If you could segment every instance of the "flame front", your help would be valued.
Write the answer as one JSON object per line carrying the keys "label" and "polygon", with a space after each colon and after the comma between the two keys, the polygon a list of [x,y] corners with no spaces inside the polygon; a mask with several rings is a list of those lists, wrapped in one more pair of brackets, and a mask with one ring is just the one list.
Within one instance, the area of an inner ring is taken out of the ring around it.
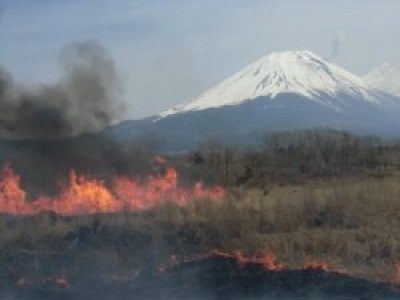
{"label": "flame front", "polygon": [[328,263],[323,261],[314,260],[310,258],[308,258],[304,265],[304,269],[307,270],[327,271],[332,271],[336,270],[336,268]]}
{"label": "flame front", "polygon": [[217,186],[210,189],[205,189],[201,183],[196,183],[192,188],[183,188],[178,185],[178,175],[175,169],[167,166],[163,175],[149,176],[146,181],[124,177],[116,177],[111,188],[107,188],[102,181],[87,178],[83,176],[78,176],[74,170],[70,170],[69,183],[61,191],[58,196],[53,198],[41,197],[33,201],[28,201],[26,192],[22,188],[20,182],[20,176],[13,171],[7,164],[2,171],[0,182],[0,213],[4,213],[16,215],[32,215],[44,211],[48,211],[63,215],[78,215],[100,213],[114,213],[124,211],[140,211],[149,209],[169,201],[181,206],[188,204],[193,199],[207,198],[213,200],[219,200],[223,198],[225,193],[221,187]]}

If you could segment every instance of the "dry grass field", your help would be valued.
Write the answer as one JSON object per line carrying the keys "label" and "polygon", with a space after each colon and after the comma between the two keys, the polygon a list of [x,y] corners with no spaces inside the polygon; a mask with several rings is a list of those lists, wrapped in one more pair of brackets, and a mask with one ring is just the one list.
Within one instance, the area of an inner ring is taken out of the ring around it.
{"label": "dry grass field", "polygon": [[24,276],[43,277],[60,274],[69,278],[85,278],[89,280],[94,276],[108,278],[128,274],[147,266],[157,267],[172,256],[186,258],[216,249],[231,253],[239,249],[248,255],[271,251],[286,268],[301,268],[307,261],[325,262],[335,270],[374,280],[396,281],[396,264],[400,259],[400,178],[395,176],[378,178],[374,177],[359,179],[338,179],[327,181],[313,181],[300,185],[272,186],[267,189],[231,189],[224,201],[195,200],[183,208],[169,203],[146,212],[90,215],[69,217],[62,217],[48,213],[27,217],[2,216],[0,223],[0,282],[11,283]]}

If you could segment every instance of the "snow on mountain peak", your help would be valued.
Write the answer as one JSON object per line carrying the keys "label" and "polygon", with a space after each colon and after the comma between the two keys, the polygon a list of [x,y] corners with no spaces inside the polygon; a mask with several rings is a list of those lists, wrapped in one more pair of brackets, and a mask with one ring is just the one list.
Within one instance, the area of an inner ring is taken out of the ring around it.
{"label": "snow on mountain peak", "polygon": [[370,86],[395,95],[400,96],[400,62],[395,62],[393,63],[384,63],[369,73],[364,77],[365,82],[367,82]]}
{"label": "snow on mountain peak", "polygon": [[193,101],[179,105],[160,114],[161,118],[172,114],[191,111],[237,104],[263,96],[269,96],[272,100],[280,93],[292,93],[301,95],[333,109],[340,110],[340,103],[334,103],[328,96],[343,94],[357,97],[361,97],[370,102],[379,103],[372,90],[369,89],[362,79],[339,67],[325,61],[310,51],[285,51],[281,52],[274,52],[249,65],[210,90],[209,90]]}

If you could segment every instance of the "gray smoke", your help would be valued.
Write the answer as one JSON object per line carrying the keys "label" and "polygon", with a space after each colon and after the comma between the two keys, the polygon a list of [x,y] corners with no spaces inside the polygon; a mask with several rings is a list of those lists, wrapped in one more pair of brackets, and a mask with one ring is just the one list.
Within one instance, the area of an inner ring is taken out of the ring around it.
{"label": "gray smoke", "polygon": [[328,58],[328,59],[332,60],[338,57],[341,53],[343,45],[345,41],[345,36],[342,32],[338,32],[334,38],[331,45],[331,52]]}
{"label": "gray smoke", "polygon": [[8,72],[0,67],[0,133],[1,137],[22,138],[61,138],[98,130],[117,120],[123,110],[119,101],[118,103],[119,89],[118,78],[113,61],[102,47],[94,42],[90,41],[70,44],[63,49],[60,57],[62,69],[62,76],[57,82],[32,89],[17,86]]}

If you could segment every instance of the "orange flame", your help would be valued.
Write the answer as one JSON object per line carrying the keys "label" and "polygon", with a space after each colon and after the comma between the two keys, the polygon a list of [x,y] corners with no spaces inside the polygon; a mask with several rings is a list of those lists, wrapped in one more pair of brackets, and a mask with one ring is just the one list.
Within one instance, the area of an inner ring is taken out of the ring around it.
{"label": "orange flame", "polygon": [[[277,272],[289,269],[279,262],[275,254],[270,249],[259,255],[248,256],[242,250],[235,250],[232,252],[225,252],[218,250],[213,250],[213,251],[206,253],[195,254],[189,257],[179,258],[175,255],[172,255],[167,263],[160,265],[159,271],[164,271],[175,266],[190,262],[201,261],[211,258],[226,258],[234,260],[239,267],[245,267],[249,265],[255,265],[262,266],[265,271],[272,272],[270,271]],[[339,274],[344,274],[348,273],[344,269],[339,269],[330,264],[329,263],[308,258],[304,264],[299,268],[295,268],[292,270],[308,270],[328,272]],[[396,264],[397,278],[399,285],[400,283],[400,263]]]}
{"label": "orange flame", "polygon": [[263,265],[266,270],[272,270],[276,271],[283,270],[284,268],[284,266],[280,263],[278,262],[276,257],[274,253],[270,251],[267,251],[262,258],[262,263]]}
{"label": "orange flame", "polygon": [[5,165],[2,171],[2,178],[0,181],[0,195],[1,211],[12,214],[16,214],[20,211],[24,211],[28,208],[26,201],[26,194],[20,187],[20,177],[13,172],[9,165]]}
{"label": "orange flame", "polygon": [[171,256],[169,262],[160,265],[159,271],[162,272],[169,268],[186,263],[196,261],[201,261],[206,259],[215,257],[218,258],[226,258],[233,259],[239,267],[245,267],[248,265],[258,265],[263,267],[267,271],[280,271],[284,270],[284,266],[278,262],[275,255],[270,251],[266,251],[264,255],[260,256],[255,256],[249,257],[245,255],[243,251],[239,250],[233,251],[233,254],[228,253],[217,250],[214,250],[206,254],[200,254],[194,255],[189,258],[182,258],[178,259],[176,255]]}
{"label": "orange flame", "polygon": [[308,270],[321,271],[334,273],[339,274],[346,274],[348,273],[346,269],[333,265],[330,263],[318,260],[316,260],[312,258],[308,258],[304,264],[302,269],[304,270]]}
{"label": "orange flame", "polygon": [[262,265],[265,270],[270,271],[276,271],[283,270],[283,265],[278,262],[276,257],[274,253],[270,251],[266,251],[262,256],[257,256],[247,257],[247,256],[243,254],[243,252],[236,250],[234,253],[234,259],[235,257],[237,263],[241,266],[245,266],[249,264],[255,264]]}
{"label": "orange flame", "polygon": [[334,270],[334,267],[329,264],[325,262],[313,260],[308,260],[304,265],[303,269],[308,270],[328,271],[330,271]]}
{"label": "orange flame", "polygon": [[89,179],[84,176],[78,176],[74,170],[70,170],[69,184],[63,188],[59,195],[53,198],[40,197],[33,201],[27,201],[26,192],[21,188],[20,177],[7,165],[3,168],[0,180],[0,213],[4,213],[16,215],[30,215],[45,211],[50,211],[62,215],[78,215],[100,213],[114,213],[122,211],[138,211],[150,209],[168,201],[175,203],[180,206],[186,205],[195,198],[208,198],[214,200],[221,200],[225,194],[224,189],[218,186],[206,190],[200,182],[196,184],[191,188],[183,188],[178,186],[178,175],[175,169],[167,167],[164,175],[150,176],[143,182],[137,179],[122,177],[115,178],[112,188],[108,189],[102,181]]}

